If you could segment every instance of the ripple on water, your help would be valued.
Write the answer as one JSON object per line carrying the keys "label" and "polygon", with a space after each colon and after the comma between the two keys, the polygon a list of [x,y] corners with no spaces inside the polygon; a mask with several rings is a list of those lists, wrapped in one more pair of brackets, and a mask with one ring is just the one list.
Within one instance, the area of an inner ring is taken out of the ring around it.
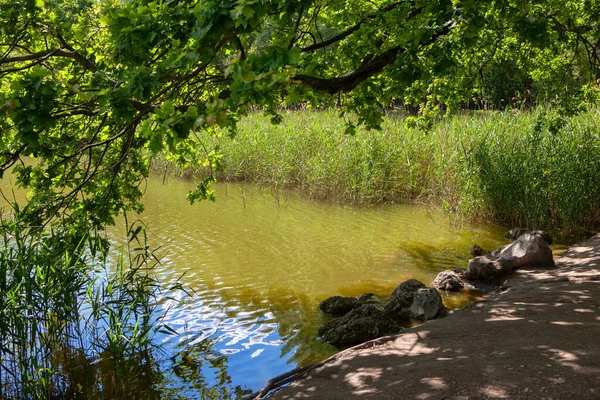
{"label": "ripple on water", "polygon": [[[217,203],[191,206],[184,200],[191,183],[172,180],[167,188],[151,180],[145,198],[146,211],[143,217],[148,223],[151,243],[163,244],[166,252],[157,274],[165,284],[173,284],[179,280],[189,290],[190,296],[180,298],[182,306],[171,310],[166,321],[180,336],[163,338],[171,351],[199,351],[224,357],[232,383],[257,390],[269,379],[298,365],[320,360],[332,354],[333,348],[316,339],[318,326],[327,319],[316,309],[320,300],[335,294],[355,296],[365,292],[374,292],[385,298],[403,280],[414,277],[430,284],[437,271],[458,266],[465,261],[472,242],[502,244],[492,238],[500,236],[499,229],[480,227],[457,230],[448,224],[443,215],[415,206],[344,207],[333,204],[311,202],[291,196],[283,203],[261,194],[245,194],[241,200],[239,185],[217,186]],[[220,371],[204,365],[202,373],[219,375]]]}

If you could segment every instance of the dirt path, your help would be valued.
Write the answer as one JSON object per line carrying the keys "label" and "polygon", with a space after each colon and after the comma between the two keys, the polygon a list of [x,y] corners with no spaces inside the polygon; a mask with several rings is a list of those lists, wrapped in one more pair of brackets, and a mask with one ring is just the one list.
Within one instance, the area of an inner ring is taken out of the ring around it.
{"label": "dirt path", "polygon": [[600,234],[571,248],[565,256],[556,260],[557,268],[550,270],[520,270],[507,281],[508,288],[496,298],[476,303],[445,318],[429,322],[390,338],[340,352],[299,380],[270,397],[278,399],[576,399],[600,399]]}

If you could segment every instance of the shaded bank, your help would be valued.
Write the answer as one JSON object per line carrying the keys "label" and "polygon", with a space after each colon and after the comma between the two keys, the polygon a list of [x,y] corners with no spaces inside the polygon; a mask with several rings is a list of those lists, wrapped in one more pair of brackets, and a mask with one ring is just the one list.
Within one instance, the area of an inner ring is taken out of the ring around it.
{"label": "shaded bank", "polygon": [[[358,131],[355,136],[344,135],[344,122],[333,110],[285,112],[281,125],[271,125],[268,118],[255,113],[240,121],[240,131],[233,141],[228,138],[202,138],[202,144],[209,149],[217,143],[223,155],[221,171],[215,171],[219,181],[242,181],[262,184],[277,192],[293,189],[310,198],[324,199],[347,203],[424,202],[434,204],[462,216],[529,228],[551,228],[560,236],[593,232],[600,226],[600,143],[600,121],[598,109],[592,109],[572,117],[564,117],[550,109],[540,108],[526,112],[483,112],[465,113],[437,122],[429,133],[406,127],[403,118],[386,117],[382,131]],[[171,171],[169,162],[156,160],[154,171]],[[183,175],[205,174],[207,170],[175,171]]]}
{"label": "shaded bank", "polygon": [[477,302],[449,317],[424,324],[398,335],[376,340],[339,353],[309,372],[304,378],[275,394],[272,398],[283,399],[309,398],[346,399],[367,397],[375,399],[418,398],[438,399],[491,398],[559,398],[597,399],[600,394],[600,347],[597,338],[600,333],[600,234],[571,248],[565,256],[557,260],[557,267],[550,269],[527,269],[516,272],[509,280],[505,291],[492,300]]}

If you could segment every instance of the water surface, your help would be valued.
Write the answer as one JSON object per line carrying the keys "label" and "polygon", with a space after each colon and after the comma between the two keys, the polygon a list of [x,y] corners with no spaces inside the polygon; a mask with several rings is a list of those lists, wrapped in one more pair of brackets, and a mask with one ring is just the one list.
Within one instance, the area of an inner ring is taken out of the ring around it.
{"label": "water surface", "polygon": [[[471,245],[476,242],[485,249],[492,249],[506,242],[500,240],[505,229],[492,226],[457,225],[445,215],[423,206],[409,205],[388,205],[357,207],[311,201],[290,193],[274,196],[251,186],[227,184],[216,185],[217,203],[206,202],[190,206],[184,195],[194,187],[191,183],[171,178],[165,181],[155,178],[149,181],[145,197],[146,210],[141,217],[147,224],[152,246],[163,245],[163,266],[160,270],[161,280],[174,281],[184,273],[183,283],[195,292],[184,300],[185,306],[170,314],[167,321],[181,336],[165,338],[166,344],[202,358],[208,345],[212,355],[226,358],[227,372],[232,384],[255,390],[261,387],[272,377],[301,365],[321,360],[333,354],[337,350],[317,339],[317,328],[328,319],[317,308],[319,302],[332,295],[356,296],[366,292],[373,292],[385,299],[400,282],[415,277],[429,286],[439,270],[466,266]],[[455,306],[464,301],[462,297],[444,298],[448,306]],[[209,369],[203,372],[217,384],[219,371]]]}
{"label": "water surface", "polygon": [[[156,272],[165,286],[181,279],[189,295],[180,294],[181,305],[169,311],[165,321],[178,335],[158,334],[163,352],[150,361],[144,361],[143,384],[153,386],[152,393],[162,398],[218,398],[239,397],[243,390],[257,390],[273,377],[299,366],[325,359],[337,351],[317,338],[318,327],[329,319],[317,309],[319,302],[332,295],[356,296],[372,291],[385,300],[397,285],[409,278],[416,278],[429,286],[439,270],[465,266],[469,258],[468,250],[475,242],[489,251],[505,243],[501,238],[505,228],[486,225],[459,225],[444,214],[420,205],[386,205],[359,207],[311,201],[290,193],[271,195],[253,186],[234,184],[216,184],[217,203],[203,202],[191,206],[186,199],[186,193],[194,188],[194,183],[173,178],[152,177],[148,182],[144,199],[146,207],[144,214],[128,217],[142,219],[148,228],[149,244],[162,259]],[[460,306],[467,300],[463,295],[443,298],[448,307]],[[109,231],[118,241],[125,231],[123,223]],[[4,179],[0,184],[7,193],[11,183]],[[15,196],[22,201],[24,193],[16,191]]]}

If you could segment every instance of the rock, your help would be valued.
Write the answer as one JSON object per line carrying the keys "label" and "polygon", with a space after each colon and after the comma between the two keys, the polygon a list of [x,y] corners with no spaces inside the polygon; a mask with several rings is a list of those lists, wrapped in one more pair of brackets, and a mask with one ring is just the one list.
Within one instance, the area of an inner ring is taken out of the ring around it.
{"label": "rock", "polygon": [[512,240],[516,240],[525,233],[529,233],[533,235],[541,236],[546,242],[550,246],[553,242],[551,236],[547,232],[540,230],[529,231],[523,228],[515,228],[510,230],[504,234],[504,238]]}
{"label": "rock", "polygon": [[479,245],[475,244],[470,248],[469,253],[470,253],[472,257],[476,257],[480,256],[484,254],[484,251]]}
{"label": "rock", "polygon": [[445,310],[440,294],[435,288],[428,288],[422,283],[414,279],[411,279],[404,282],[393,291],[389,301],[385,307],[385,312],[396,318],[413,318],[421,320],[427,320],[435,318]]}
{"label": "rock", "polygon": [[376,306],[371,304],[367,304],[351,311],[344,316],[328,322],[319,328],[318,334],[322,337],[324,341],[337,347],[347,347],[362,343],[382,336],[397,333],[400,329],[392,319]]}
{"label": "rock", "polygon": [[553,241],[551,237],[547,232],[540,230],[536,230],[529,233],[542,237],[547,244],[550,245],[554,242]]}
{"label": "rock", "polygon": [[426,285],[419,281],[415,279],[409,279],[398,286],[394,289],[391,295],[391,298],[398,296],[404,293],[414,293],[417,289],[426,287]]}
{"label": "rock", "polygon": [[497,262],[496,259],[489,255],[487,256],[482,256],[473,258],[469,261],[467,269],[464,274],[464,278],[470,280],[479,280],[488,281],[493,279],[497,277],[500,273],[500,266]]}
{"label": "rock", "polygon": [[439,272],[432,284],[439,290],[450,291],[457,291],[461,290],[464,286],[464,282],[461,276],[456,272],[452,270],[448,270]]}
{"label": "rock", "polygon": [[413,303],[409,310],[411,317],[424,321],[434,319],[446,311],[440,294],[435,288],[420,288],[415,293]]}
{"label": "rock", "polygon": [[319,307],[323,312],[339,316],[346,314],[352,310],[360,307],[362,304],[358,299],[353,297],[334,296],[322,301],[319,305]]}
{"label": "rock", "polygon": [[360,305],[369,304],[380,304],[381,302],[380,298],[375,294],[373,293],[365,293],[357,297],[357,300],[362,304]]}
{"label": "rock", "polygon": [[526,233],[520,236],[513,242],[496,250],[485,256],[476,257],[470,260],[464,275],[465,279],[473,281],[489,281],[494,279],[503,274],[508,273],[525,266],[535,267],[536,266],[553,266],[554,262],[553,258],[552,251],[548,245],[544,233]]}
{"label": "rock", "polygon": [[515,240],[523,234],[528,232],[527,229],[523,228],[513,228],[504,234],[504,238],[507,239],[511,240]]}
{"label": "rock", "polygon": [[499,254],[497,261],[500,265],[502,272],[509,272],[524,266],[554,266],[552,251],[548,245],[545,238],[540,234],[525,233],[512,243],[506,246]]}
{"label": "rock", "polygon": [[488,255],[490,257],[488,258],[496,259],[498,258],[500,254],[508,245],[506,245],[498,248],[493,251]]}

